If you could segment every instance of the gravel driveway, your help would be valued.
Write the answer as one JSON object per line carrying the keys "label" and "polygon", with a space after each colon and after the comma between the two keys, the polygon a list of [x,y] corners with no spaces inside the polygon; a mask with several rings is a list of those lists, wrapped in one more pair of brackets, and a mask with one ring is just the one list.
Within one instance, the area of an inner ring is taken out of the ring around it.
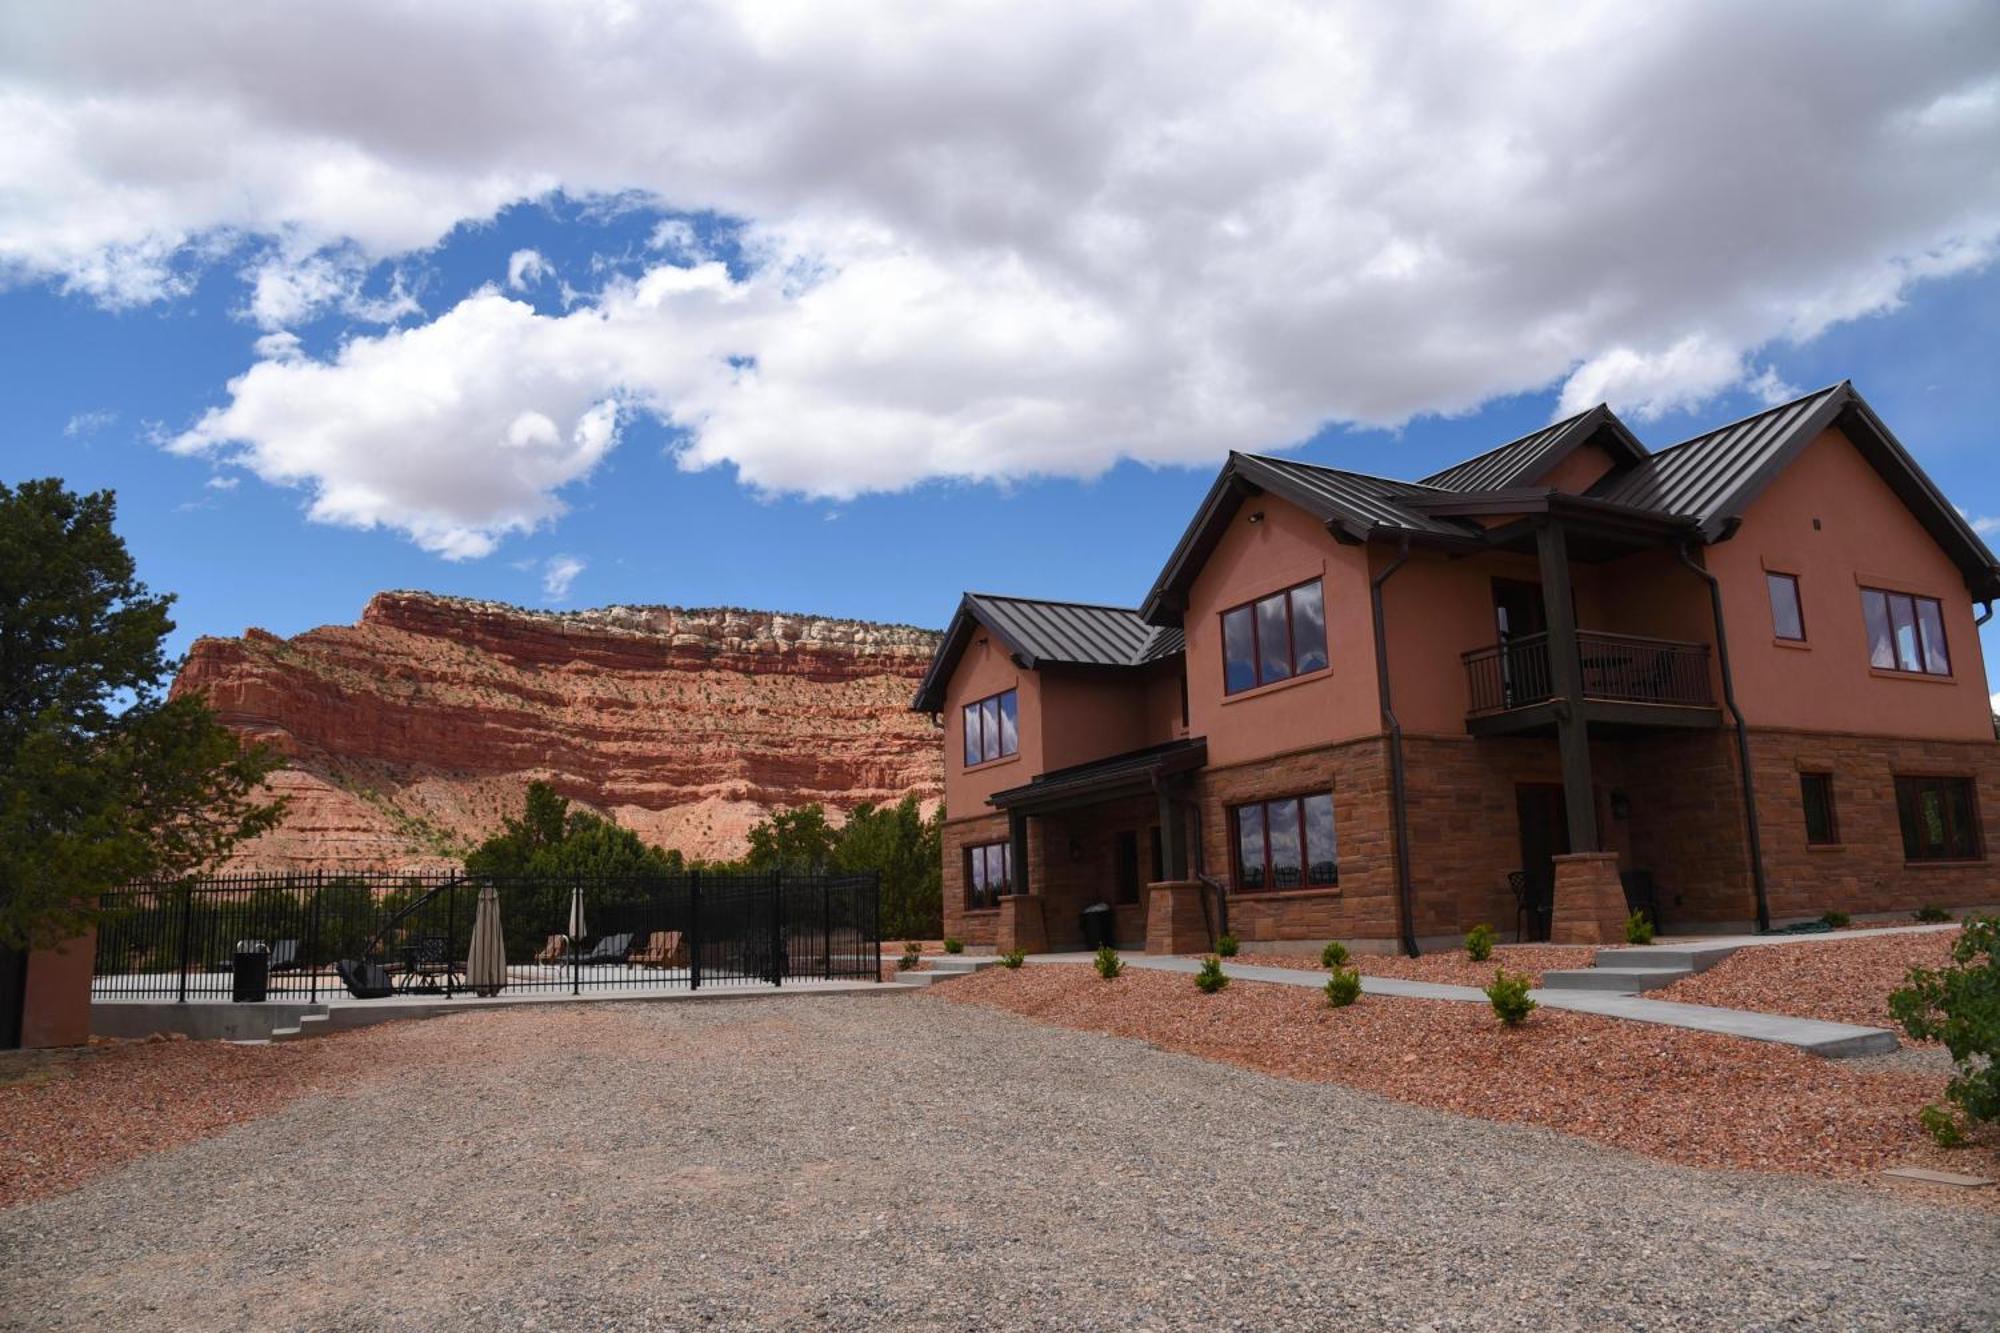
{"label": "gravel driveway", "polygon": [[375,1032],[384,1073],[341,1096],[315,1096],[217,1138],[141,1160],[74,1193],[0,1215],[0,1325],[9,1328],[968,1328],[1692,1327],[1991,1328],[2000,1317],[2000,1232],[1991,1213],[1933,1207],[1864,1188],[1666,1168],[1551,1133],[1446,1116],[1333,1086],[1295,1083],[917,995],[484,1012]]}

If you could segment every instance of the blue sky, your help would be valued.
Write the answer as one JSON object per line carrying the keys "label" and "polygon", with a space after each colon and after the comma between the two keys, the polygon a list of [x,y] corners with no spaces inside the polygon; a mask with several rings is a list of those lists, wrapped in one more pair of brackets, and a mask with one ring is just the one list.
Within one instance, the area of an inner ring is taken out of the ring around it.
{"label": "blue sky", "polygon": [[[1,475],[113,488],[145,579],[179,597],[177,638],[350,622],[373,592],[404,586],[536,606],[727,603],[939,626],[964,587],[1134,603],[1230,448],[1268,449],[1389,476],[1417,476],[1604,397],[1655,447],[1798,390],[1851,377],[1953,500],[1976,519],[2000,515],[1992,422],[2000,400],[2000,23],[1989,6],[1944,4],[1918,18],[1858,6],[1841,25],[1800,25],[1788,6],[1682,5],[1633,42],[1615,13],[1552,34],[1513,7],[1465,6],[1455,24],[1346,13],[1284,23],[1227,9],[1228,41],[1203,26],[1205,6],[975,6],[915,27],[893,2],[848,21],[697,5],[700,23],[512,0],[452,14],[369,2],[252,31],[206,13],[173,23],[145,9],[93,23],[93,5],[0,21],[0,266],[0,360],[13,420]],[[420,69],[382,60],[398,50],[432,51]]]}

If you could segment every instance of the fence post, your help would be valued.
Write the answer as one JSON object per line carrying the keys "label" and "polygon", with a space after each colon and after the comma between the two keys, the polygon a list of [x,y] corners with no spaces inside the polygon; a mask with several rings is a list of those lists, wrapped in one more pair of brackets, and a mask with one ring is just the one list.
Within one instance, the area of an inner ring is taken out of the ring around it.
{"label": "fence post", "polygon": [[875,956],[875,979],[879,984],[882,980],[880,901],[880,871],[875,871],[872,876],[869,913],[870,933],[873,937]]}
{"label": "fence post", "polygon": [[831,957],[831,924],[830,901],[831,891],[830,880],[822,877],[822,963],[823,979],[830,981],[834,975]]}
{"label": "fence post", "polygon": [[316,1003],[321,929],[321,904],[324,875],[322,870],[313,872],[313,887],[312,910],[309,918],[307,950],[305,962],[309,975],[309,1003]]}
{"label": "fence post", "polygon": [[192,885],[184,883],[181,887],[182,899],[180,958],[177,1003],[186,1003],[191,944],[192,914]]}
{"label": "fence post", "polygon": [[783,974],[786,968],[784,945],[782,870],[773,870],[771,880],[771,924],[770,983],[781,987]]}
{"label": "fence post", "polygon": [[[572,997],[580,995],[580,979],[581,973],[580,953],[575,940],[569,940],[569,946],[572,974]],[[573,894],[580,898],[582,893],[582,881],[579,879],[572,884]],[[588,924],[589,903],[585,902],[585,924]]]}
{"label": "fence post", "polygon": [[700,870],[689,870],[688,875],[688,917],[686,935],[686,945],[689,957],[689,978],[690,990],[698,990],[701,984],[702,956]]}
{"label": "fence post", "polygon": [[456,945],[456,887],[460,877],[454,871],[447,883],[447,930],[445,956],[441,961],[446,979],[445,992],[447,999],[452,998],[454,994],[453,978],[455,974],[453,963],[457,956]]}

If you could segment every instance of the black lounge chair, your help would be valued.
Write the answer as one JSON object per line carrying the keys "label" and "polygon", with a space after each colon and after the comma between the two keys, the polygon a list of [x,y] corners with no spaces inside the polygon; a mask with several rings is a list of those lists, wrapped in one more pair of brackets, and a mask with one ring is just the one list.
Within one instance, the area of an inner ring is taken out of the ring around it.
{"label": "black lounge chair", "polygon": [[579,965],[623,964],[632,950],[635,935],[632,931],[605,936],[591,949],[576,960]]}
{"label": "black lounge chair", "polygon": [[301,964],[299,957],[300,942],[296,939],[281,939],[276,941],[270,951],[267,967],[270,973],[300,968]]}
{"label": "black lounge chair", "polygon": [[335,964],[336,973],[353,997],[359,999],[385,998],[392,995],[394,989],[391,977],[382,966],[374,962],[343,959]]}

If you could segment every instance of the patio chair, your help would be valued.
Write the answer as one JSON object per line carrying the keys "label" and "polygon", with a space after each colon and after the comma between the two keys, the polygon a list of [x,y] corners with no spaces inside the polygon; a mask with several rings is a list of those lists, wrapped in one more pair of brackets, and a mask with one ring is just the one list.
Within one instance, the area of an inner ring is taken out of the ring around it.
{"label": "patio chair", "polygon": [[536,964],[552,964],[565,961],[568,956],[568,946],[567,937],[561,934],[548,935],[546,945],[533,957]]}
{"label": "patio chair", "polygon": [[632,950],[633,932],[625,932],[605,936],[591,949],[576,960],[581,965],[623,964]]}
{"label": "patio chair", "polygon": [[668,968],[685,966],[687,962],[682,933],[678,931],[656,931],[651,933],[645,946],[633,953],[627,960],[629,965],[649,967]]}
{"label": "patio chair", "polygon": [[296,939],[282,939],[275,942],[270,952],[267,970],[272,973],[299,968],[302,964],[299,955],[300,942]]}
{"label": "patio chair", "polygon": [[351,995],[357,999],[387,998],[393,994],[394,989],[391,977],[385,969],[375,962],[345,959],[335,962],[336,973]]}
{"label": "patio chair", "polygon": [[441,989],[440,980],[447,986],[462,979],[462,966],[448,956],[448,945],[445,936],[427,935],[418,937],[405,946],[402,974],[398,986],[405,991],[419,990],[428,992]]}

